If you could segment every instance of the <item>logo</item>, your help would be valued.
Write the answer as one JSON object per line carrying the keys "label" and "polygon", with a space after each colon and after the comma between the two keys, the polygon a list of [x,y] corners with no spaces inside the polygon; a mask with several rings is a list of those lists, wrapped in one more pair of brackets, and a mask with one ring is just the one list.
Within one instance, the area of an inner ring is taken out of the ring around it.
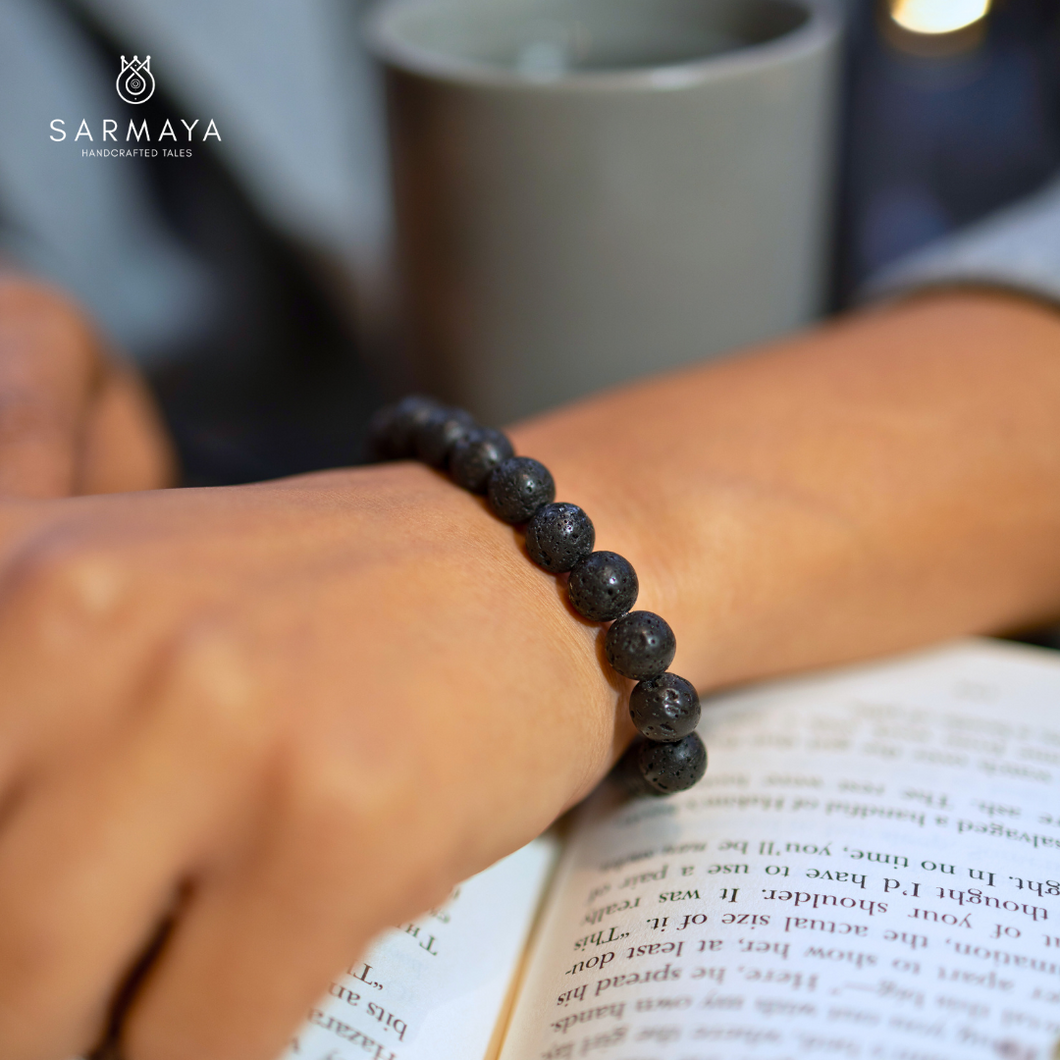
{"label": "logo", "polygon": [[122,67],[116,83],[117,93],[124,102],[131,104],[140,104],[149,100],[154,93],[156,85],[150,69],[151,58],[149,54],[141,63],[138,56],[134,56],[132,61],[127,61],[123,54],[121,58]]}
{"label": "logo", "polygon": [[[174,118],[167,117],[159,128],[160,115],[155,115],[155,125],[151,126],[147,117],[141,119],[138,127],[136,119],[130,118],[123,142],[128,146],[134,138],[138,146],[109,147],[107,142],[119,145],[119,122],[117,118],[104,118],[94,134],[87,118],[82,118],[72,142],[79,147],[81,139],[86,139],[93,147],[81,147],[82,158],[193,158],[192,143],[201,124],[199,117],[193,120],[179,119],[179,132]],[[136,54],[130,62],[123,54],[115,89],[122,101],[134,105],[146,103],[155,94],[156,82],[150,68],[151,56],[147,55],[142,61]],[[50,140],[56,144],[68,140],[67,118],[55,118],[50,123]],[[215,120],[211,118],[198,136],[203,144],[210,138],[222,139]],[[95,134],[102,134],[98,147]],[[147,146],[139,146],[143,140]]]}

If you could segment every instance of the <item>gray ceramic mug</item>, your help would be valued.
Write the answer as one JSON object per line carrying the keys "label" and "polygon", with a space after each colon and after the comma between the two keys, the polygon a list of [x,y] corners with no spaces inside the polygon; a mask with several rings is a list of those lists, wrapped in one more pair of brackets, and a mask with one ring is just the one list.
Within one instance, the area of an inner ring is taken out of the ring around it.
{"label": "gray ceramic mug", "polygon": [[396,224],[396,258],[406,336],[423,385],[492,423],[501,423],[620,381],[695,360],[792,329],[820,312],[824,293],[839,31],[825,0],[399,0],[377,7],[368,23],[368,42],[385,68]]}

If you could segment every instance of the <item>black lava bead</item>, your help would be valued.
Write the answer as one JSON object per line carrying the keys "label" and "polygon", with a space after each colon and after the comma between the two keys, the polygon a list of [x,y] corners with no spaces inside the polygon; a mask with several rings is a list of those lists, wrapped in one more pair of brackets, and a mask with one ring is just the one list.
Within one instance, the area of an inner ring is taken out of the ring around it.
{"label": "black lava bead", "polygon": [[470,433],[476,426],[473,417],[465,411],[457,408],[437,408],[425,420],[418,424],[415,433],[416,454],[421,461],[437,468],[445,467],[452,448],[458,440]]}
{"label": "black lava bead", "polygon": [[641,734],[652,741],[673,742],[683,738],[695,730],[701,715],[700,701],[694,686],[684,678],[672,673],[664,673],[660,676],[641,681],[634,689],[630,698],[630,714],[634,724]]}
{"label": "black lava bead", "polygon": [[611,666],[621,675],[639,681],[658,676],[665,672],[673,660],[676,650],[676,640],[672,629],[660,616],[648,611],[635,611],[625,615],[616,620],[608,631],[605,646],[606,655]]}
{"label": "black lava bead", "polygon": [[555,485],[549,470],[537,461],[526,457],[512,457],[494,469],[489,478],[487,489],[489,502],[494,513],[504,521],[513,524],[527,522],[543,505],[553,502],[555,495]]}
{"label": "black lava bead", "polygon": [[707,750],[699,736],[694,732],[678,741],[670,743],[646,741],[638,749],[637,764],[646,783],[659,795],[667,795],[689,789],[701,780],[707,769]]}
{"label": "black lava bead", "polygon": [[587,514],[578,506],[567,503],[551,503],[540,508],[530,521],[526,530],[526,547],[531,559],[546,570],[555,573],[568,572],[583,558],[592,552],[595,541],[595,529]]}
{"label": "black lava bead", "polygon": [[449,471],[455,483],[465,489],[477,493],[485,493],[489,477],[495,468],[513,456],[514,450],[508,438],[502,433],[490,428],[478,427],[466,434],[453,445],[449,458]]}
{"label": "black lava bead", "polygon": [[368,457],[375,461],[408,459],[416,455],[415,431],[429,416],[440,408],[438,401],[419,395],[410,395],[395,404],[386,406],[375,413],[368,426],[367,437]]}
{"label": "black lava bead", "polygon": [[634,568],[624,557],[610,551],[596,551],[581,560],[571,569],[568,590],[571,603],[580,614],[593,621],[607,621],[615,619],[628,612],[635,602],[639,591],[639,583]]}
{"label": "black lava bead", "polygon": [[677,742],[663,743],[646,740],[634,743],[615,769],[615,777],[631,794],[662,796],[674,794],[691,788],[704,776],[707,766],[707,751],[700,737],[694,732]]}

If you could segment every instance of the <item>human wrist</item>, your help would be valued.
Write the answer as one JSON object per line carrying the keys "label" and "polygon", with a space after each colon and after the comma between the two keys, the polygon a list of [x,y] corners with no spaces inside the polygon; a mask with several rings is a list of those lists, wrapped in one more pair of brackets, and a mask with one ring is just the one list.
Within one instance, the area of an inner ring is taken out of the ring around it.
{"label": "human wrist", "polygon": [[530,456],[516,455],[506,435],[477,425],[469,413],[414,394],[376,413],[369,430],[369,451],[386,462],[414,456],[430,467],[446,468],[451,479],[471,494],[486,495],[491,513],[507,525],[524,527],[524,547],[530,559],[543,570],[561,576],[571,610],[591,623],[611,623],[603,639],[606,670],[636,682],[636,698],[630,701],[630,717],[643,737],[624,759],[616,776],[635,795],[666,795],[687,789],[700,779],[706,767],[706,751],[695,729],[700,717],[699,698],[690,682],[668,670],[676,649],[675,634],[659,614],[635,608],[640,580],[628,559],[610,550],[596,549],[593,523],[582,508],[567,502],[556,503],[555,481],[546,466]]}
{"label": "human wrist", "polygon": [[570,499],[593,505],[601,540],[613,541],[644,573],[645,605],[666,614],[681,633],[674,667],[703,689],[915,646],[928,640],[1041,620],[1057,594],[1056,527],[1060,501],[1056,411],[1060,406],[1060,314],[1036,301],[1000,291],[936,291],[865,311],[737,356],[605,393],[517,426],[512,437],[547,462]]}
{"label": "human wrist", "polygon": [[816,599],[831,581],[838,589],[860,548],[851,527],[830,508],[778,483],[764,482],[739,464],[706,466],[685,480],[668,470],[663,460],[633,460],[617,446],[597,445],[583,435],[602,426],[591,403],[522,425],[511,432],[519,447],[544,454],[566,496],[594,512],[599,547],[612,548],[629,558],[640,574],[641,592],[637,605],[667,616],[679,636],[673,671],[689,678],[701,692],[802,667],[813,632],[798,613],[806,600]]}
{"label": "human wrist", "polygon": [[[513,631],[503,650],[518,653],[522,637],[547,645],[536,673],[535,695],[579,705],[569,716],[581,734],[570,743],[562,731],[555,736],[564,748],[580,743],[583,774],[571,804],[586,793],[634,733],[624,705],[633,683],[601,666],[603,655],[599,626],[584,619],[571,608],[557,579],[528,560],[520,531],[492,516],[485,498],[457,489],[442,472],[405,460],[338,473],[343,491],[352,490],[357,502],[386,512],[385,520],[402,528],[397,548],[373,556],[373,562],[384,564],[387,578],[407,585],[421,579],[424,568],[433,571],[428,592],[438,607],[473,614],[473,620]],[[479,659],[476,664],[505,668],[505,659]],[[473,656],[475,629],[470,629],[467,648]]]}

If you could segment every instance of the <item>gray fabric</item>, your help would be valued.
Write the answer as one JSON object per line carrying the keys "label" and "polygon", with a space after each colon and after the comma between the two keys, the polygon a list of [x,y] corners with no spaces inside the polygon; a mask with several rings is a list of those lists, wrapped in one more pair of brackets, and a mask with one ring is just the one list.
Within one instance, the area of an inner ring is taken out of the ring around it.
{"label": "gray fabric", "polygon": [[[81,119],[87,119],[98,141],[103,119],[116,113],[112,102],[117,71],[102,70],[76,31],[50,5],[34,0],[0,0],[0,165],[0,250],[20,264],[60,285],[86,303],[103,326],[122,347],[150,352],[193,334],[210,318],[210,297],[205,278],[197,264],[166,231],[152,212],[152,205],[134,170],[121,163],[80,158],[85,141],[73,142]],[[51,141],[50,121],[65,117],[67,138],[62,144]]]}
{"label": "gray fabric", "polygon": [[863,300],[887,298],[935,287],[967,285],[986,285],[1020,292],[1060,305],[1060,179],[1056,179],[1036,194],[989,217],[898,262],[871,279],[861,293]]}
{"label": "gray fabric", "polygon": [[[327,262],[340,290],[361,292],[361,313],[370,313],[382,268],[387,219],[381,124],[375,79],[356,32],[362,0],[111,0],[66,0],[87,10],[141,56],[152,55],[152,72],[176,101],[173,121],[183,140],[179,119],[200,120],[193,149],[213,118],[223,138],[209,140],[260,210],[277,228]],[[58,5],[32,0],[0,0],[0,195],[0,252],[78,295],[118,344],[147,360],[180,347],[208,327],[212,311],[209,281],[198,264],[155,216],[138,167],[119,160],[82,158],[82,149],[101,146],[102,120],[124,115],[114,90],[119,69],[104,69],[92,47]],[[66,140],[58,144],[50,138],[52,118],[65,119]],[[95,140],[74,140],[82,118],[87,119]],[[125,148],[123,116],[117,146]]]}
{"label": "gray fabric", "polygon": [[378,96],[372,69],[360,43],[359,20],[364,0],[137,0],[75,0],[113,28],[117,37],[137,41],[142,53],[152,53],[152,70],[197,118],[216,118],[224,136],[219,150],[261,209],[292,235],[352,264],[372,262],[385,236],[385,203]]}

